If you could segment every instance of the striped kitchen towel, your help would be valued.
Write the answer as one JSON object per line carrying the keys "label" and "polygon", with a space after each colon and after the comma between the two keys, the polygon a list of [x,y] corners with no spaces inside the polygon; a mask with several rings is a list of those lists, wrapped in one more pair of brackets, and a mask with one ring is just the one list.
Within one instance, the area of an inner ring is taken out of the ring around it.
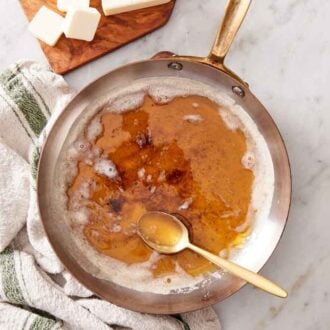
{"label": "striped kitchen towel", "polygon": [[54,253],[45,235],[38,213],[34,180],[40,146],[44,138],[43,129],[50,117],[54,118],[72,98],[74,92],[61,77],[55,74],[46,66],[29,61],[21,61],[0,74],[0,329],[7,330],[34,329],[80,329],[97,330],[118,328],[164,330],[179,329],[204,330],[217,330],[221,328],[217,316],[211,308],[174,317],[149,315],[132,312],[113,305],[94,296],[67,272]]}

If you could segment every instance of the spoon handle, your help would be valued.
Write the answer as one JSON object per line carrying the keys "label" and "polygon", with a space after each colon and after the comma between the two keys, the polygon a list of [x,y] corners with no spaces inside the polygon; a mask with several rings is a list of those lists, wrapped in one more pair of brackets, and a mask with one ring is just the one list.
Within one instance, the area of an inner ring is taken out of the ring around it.
{"label": "spoon handle", "polygon": [[276,296],[283,298],[287,298],[287,292],[280,287],[274,283],[258,274],[253,272],[230,261],[222,258],[211,253],[199,247],[192,244],[189,244],[187,247],[195,252],[199,254],[218,266],[227,271],[257,287]]}

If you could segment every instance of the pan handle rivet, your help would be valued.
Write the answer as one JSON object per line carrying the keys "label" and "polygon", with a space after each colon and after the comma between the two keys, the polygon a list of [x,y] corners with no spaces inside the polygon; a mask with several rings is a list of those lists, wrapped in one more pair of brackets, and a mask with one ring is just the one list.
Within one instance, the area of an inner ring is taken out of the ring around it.
{"label": "pan handle rivet", "polygon": [[181,63],[177,62],[172,62],[168,64],[168,68],[175,70],[180,71],[183,69],[183,65]]}
{"label": "pan handle rivet", "polygon": [[240,97],[244,97],[245,96],[245,92],[244,91],[240,86],[233,86],[232,89],[233,93],[238,96]]}

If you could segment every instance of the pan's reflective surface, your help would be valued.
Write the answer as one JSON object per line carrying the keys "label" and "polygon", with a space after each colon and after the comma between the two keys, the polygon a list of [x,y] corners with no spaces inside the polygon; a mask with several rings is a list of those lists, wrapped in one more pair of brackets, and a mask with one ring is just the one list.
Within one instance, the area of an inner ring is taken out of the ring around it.
{"label": "pan's reflective surface", "polygon": [[175,313],[188,311],[204,307],[223,299],[240,288],[244,282],[228,275],[219,280],[212,283],[207,288],[194,291],[186,294],[166,295],[143,293],[121,287],[113,283],[95,278],[80,267],[81,261],[88,263],[84,255],[75,248],[60,219],[60,211],[54,207],[54,191],[53,180],[56,161],[60,152],[65,139],[72,125],[81,114],[89,103],[102,97],[112,88],[124,86],[137,79],[152,77],[176,76],[196,80],[221,89],[232,97],[238,104],[242,106],[255,122],[266,141],[273,161],[275,176],[275,188],[273,201],[269,219],[263,223],[258,224],[254,229],[254,239],[247,243],[238,261],[242,265],[255,271],[259,270],[270,256],[278,241],[284,228],[290,203],[291,181],[288,160],[284,145],[277,129],[271,118],[264,108],[250,92],[247,87],[224,73],[206,65],[183,60],[175,64],[169,59],[148,61],[132,64],[109,73],[92,84],[80,93],[69,105],[56,122],[48,126],[50,132],[41,156],[38,179],[39,206],[44,225],[50,241],[61,260],[71,273],[86,286],[100,296],[118,305],[134,310],[151,313]]}

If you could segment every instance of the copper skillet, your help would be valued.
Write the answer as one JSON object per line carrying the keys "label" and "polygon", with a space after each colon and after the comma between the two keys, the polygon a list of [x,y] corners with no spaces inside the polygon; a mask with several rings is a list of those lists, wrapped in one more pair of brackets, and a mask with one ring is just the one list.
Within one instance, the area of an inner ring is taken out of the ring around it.
{"label": "copper skillet", "polygon": [[210,283],[207,288],[195,290],[189,293],[161,295],[136,291],[119,286],[109,281],[98,279],[80,266],[85,257],[80,251],[76,249],[61,219],[61,210],[57,210],[53,202],[54,198],[55,165],[66,137],[72,126],[82,114],[89,104],[105,95],[112,88],[124,86],[137,79],[152,77],[166,77],[170,76],[183,77],[202,82],[220,88],[242,106],[255,122],[268,145],[274,166],[275,178],[275,190],[271,210],[268,218],[262,223],[254,228],[254,239],[243,248],[245,252],[238,262],[242,265],[254,271],[259,271],[269,258],[277,245],[285,226],[291,199],[291,177],[287,153],[279,132],[274,122],[265,108],[251,92],[247,84],[225,67],[224,60],[231,44],[248,10],[251,0],[229,0],[227,6],[224,18],[209,56],[205,58],[180,56],[173,56],[168,53],[158,55],[153,59],[126,65],[103,76],[88,86],[77,95],[56,120],[50,123],[47,128],[48,136],[44,145],[40,159],[38,177],[38,202],[43,223],[50,242],[58,256],[69,271],[84,285],[97,295],[115,304],[131,310],[148,313],[163,314],[169,314],[185,312],[203,308],[222,300],[239,290],[245,283],[241,280],[227,274],[222,278]]}

